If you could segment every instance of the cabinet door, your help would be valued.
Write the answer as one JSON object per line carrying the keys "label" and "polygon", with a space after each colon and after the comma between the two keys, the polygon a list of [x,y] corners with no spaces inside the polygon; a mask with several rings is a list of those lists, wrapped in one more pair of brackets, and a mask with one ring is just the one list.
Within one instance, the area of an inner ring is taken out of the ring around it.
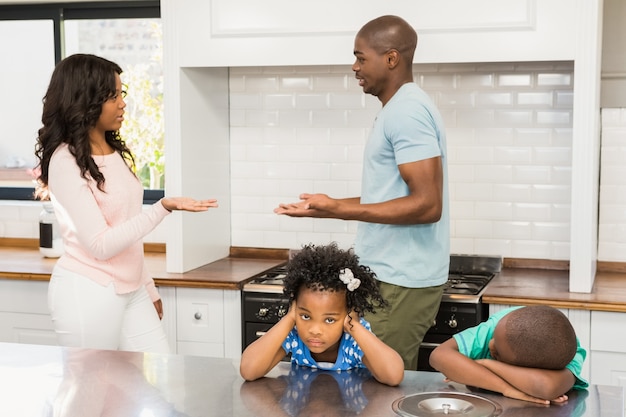
{"label": "cabinet door", "polygon": [[177,288],[177,337],[178,341],[185,341],[215,343],[223,343],[224,339],[223,290],[217,290]]}
{"label": "cabinet door", "polygon": [[47,294],[48,282],[40,281],[28,281],[0,279],[0,341],[5,342],[51,345],[56,345],[57,341],[47,306]]}
{"label": "cabinet door", "polygon": [[322,0],[306,3],[288,0],[215,0],[211,1],[199,0],[160,0],[165,27],[180,37],[169,48],[178,52],[181,66],[208,66],[213,67],[295,65],[332,65],[351,64],[355,34],[365,22],[379,16],[389,14],[399,15],[412,24],[418,33],[419,41],[415,62],[426,63],[457,62],[484,62],[560,60],[574,60],[578,12],[578,3],[567,0],[538,1],[532,0],[439,0],[418,0],[389,2],[344,0],[340,1]]}

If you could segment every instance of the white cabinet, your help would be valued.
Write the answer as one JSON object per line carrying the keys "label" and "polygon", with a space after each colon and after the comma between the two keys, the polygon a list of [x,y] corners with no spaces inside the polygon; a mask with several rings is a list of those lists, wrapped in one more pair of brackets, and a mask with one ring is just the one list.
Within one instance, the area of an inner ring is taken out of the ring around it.
{"label": "white cabinet", "polygon": [[201,289],[191,288],[176,288],[176,352],[180,354],[217,357],[238,358],[241,354],[241,291],[233,290]]}
{"label": "white cabinet", "polygon": [[400,15],[418,31],[419,42],[416,63],[574,60],[579,7],[568,0],[537,1],[533,0],[511,0],[504,2],[497,0],[420,0],[389,2],[345,0],[340,1],[322,0],[312,3],[305,3],[286,0],[268,0],[261,2],[253,0],[186,0],[182,6],[179,0],[161,0],[163,22],[175,24],[175,31],[169,31],[179,37],[174,49],[181,67],[208,67],[351,64],[354,36],[363,24],[376,17],[389,14]]}
{"label": "white cabinet", "polygon": [[27,281],[7,279],[0,279],[0,341],[5,342],[51,345],[56,345],[57,341],[47,306],[47,297],[48,281]]}
{"label": "white cabinet", "polygon": [[591,361],[592,365],[591,378],[594,384],[618,385],[626,388],[626,334],[623,329],[626,329],[626,313],[594,311],[591,314]]}
{"label": "white cabinet", "polygon": [[[237,358],[241,356],[241,292],[237,290],[227,290],[169,287],[159,287],[164,307],[163,324],[173,353],[202,356]],[[58,345],[47,305],[48,282],[5,279],[0,279],[0,342]]]}

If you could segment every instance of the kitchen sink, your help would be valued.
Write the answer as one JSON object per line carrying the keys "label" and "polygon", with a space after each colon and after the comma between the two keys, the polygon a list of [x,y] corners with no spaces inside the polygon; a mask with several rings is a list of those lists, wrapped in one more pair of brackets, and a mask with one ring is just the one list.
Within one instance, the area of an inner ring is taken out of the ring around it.
{"label": "kitchen sink", "polygon": [[477,395],[467,393],[451,392],[425,392],[404,396],[394,401],[392,405],[393,410],[400,416],[409,417],[461,416],[466,417],[492,417],[499,416],[502,412],[502,407],[493,401]]}

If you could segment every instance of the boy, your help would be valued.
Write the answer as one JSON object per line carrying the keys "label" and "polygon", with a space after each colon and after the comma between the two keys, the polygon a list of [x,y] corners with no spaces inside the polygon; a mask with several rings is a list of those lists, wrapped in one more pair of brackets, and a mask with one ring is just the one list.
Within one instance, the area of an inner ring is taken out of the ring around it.
{"label": "boy", "polygon": [[589,384],[579,375],[587,352],[580,345],[571,324],[565,315],[558,310],[548,306],[512,307],[493,315],[485,322],[457,334],[436,348],[429,357],[431,366],[445,375],[448,380],[501,393],[506,397],[544,404],[565,402],[569,398],[565,394],[571,389],[585,389]]}

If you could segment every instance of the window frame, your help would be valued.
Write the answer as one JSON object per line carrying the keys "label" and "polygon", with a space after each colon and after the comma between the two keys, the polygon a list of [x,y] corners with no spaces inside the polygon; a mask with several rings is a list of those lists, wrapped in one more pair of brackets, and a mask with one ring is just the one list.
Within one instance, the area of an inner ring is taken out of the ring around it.
{"label": "window frame", "polygon": [[[158,0],[146,0],[144,1],[117,1],[62,3],[52,3],[28,5],[0,5],[0,20],[53,20],[55,64],[59,63],[63,57],[62,42],[62,21],[67,20],[94,19],[152,18],[161,18],[160,4]],[[34,187],[0,187],[0,200],[34,200]],[[144,189],[143,204],[153,204],[165,195],[163,189]]]}

